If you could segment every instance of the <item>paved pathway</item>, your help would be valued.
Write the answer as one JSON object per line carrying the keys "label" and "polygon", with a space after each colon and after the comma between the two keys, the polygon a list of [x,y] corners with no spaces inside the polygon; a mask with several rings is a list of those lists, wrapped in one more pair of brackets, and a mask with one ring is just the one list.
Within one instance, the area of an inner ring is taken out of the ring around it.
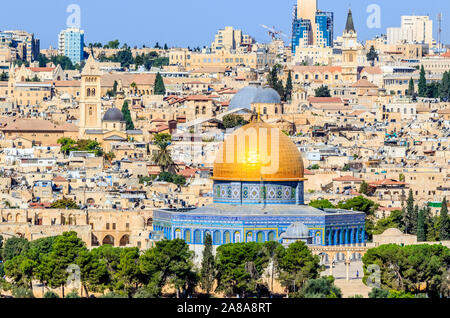
{"label": "paved pathway", "polygon": [[[362,283],[363,269],[363,265],[361,261],[354,261],[350,263],[349,277],[350,279],[348,282],[346,279],[346,270],[344,262],[339,262],[334,266],[333,271],[333,275],[335,278],[335,285],[342,289],[344,299],[350,296],[361,295],[367,298],[371,288],[366,286]],[[321,276],[329,276],[329,268],[326,264],[326,270],[321,273]],[[358,272],[359,278],[356,277]]]}

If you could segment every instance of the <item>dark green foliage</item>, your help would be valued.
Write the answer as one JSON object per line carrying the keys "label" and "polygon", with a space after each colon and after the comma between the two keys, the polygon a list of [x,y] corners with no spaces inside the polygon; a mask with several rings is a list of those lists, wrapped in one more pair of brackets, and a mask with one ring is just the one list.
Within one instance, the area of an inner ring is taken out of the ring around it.
{"label": "dark green foliage", "polygon": [[12,296],[15,298],[34,298],[34,296],[32,290],[25,287],[13,287],[12,290]]}
{"label": "dark green foliage", "polygon": [[404,217],[403,215],[404,230],[406,234],[414,234],[417,227],[417,219],[416,210],[414,206],[414,199],[412,190],[410,189],[407,201],[406,209],[405,207],[403,210]]}
{"label": "dark green foliage", "polygon": [[159,149],[153,154],[152,159],[154,163],[160,166],[163,172],[164,172],[174,165],[171,155],[171,151],[167,148],[170,146],[172,138],[171,135],[164,133],[160,133],[155,135],[153,142]]}
{"label": "dark green foliage", "polygon": [[242,126],[247,124],[248,122],[244,120],[244,119],[242,116],[230,114],[223,117],[223,124],[225,129],[239,127],[237,126]]}
{"label": "dark green foliage", "polygon": [[330,202],[330,201],[326,199],[321,199],[323,200],[314,200],[309,203],[310,206],[320,209],[331,209],[336,207]]}
{"label": "dark green foliage", "polygon": [[72,291],[65,296],[65,298],[81,298],[76,290],[74,290]]}
{"label": "dark green foliage", "polygon": [[217,273],[216,277],[218,285],[217,290],[223,292],[229,296],[234,296],[238,294],[243,297],[258,294],[262,287],[259,281],[264,269],[266,268],[269,262],[269,258],[265,251],[262,243],[251,242],[247,243],[239,243],[222,245],[217,248],[216,261],[216,267]]}
{"label": "dark green foliage", "polygon": [[360,186],[359,193],[366,195],[367,195],[370,193],[369,189],[370,191],[368,183],[366,183],[363,179],[363,181]]}
{"label": "dark green foliage", "polygon": [[56,293],[51,291],[47,291],[43,296],[43,298],[60,298]]}
{"label": "dark green foliage", "polygon": [[369,52],[367,54],[367,60],[370,61],[372,66],[374,66],[374,61],[378,59],[378,54],[375,49],[374,46],[371,46]]}
{"label": "dark green foliage", "polygon": [[204,247],[203,256],[200,275],[200,282],[202,287],[206,292],[209,295],[212,290],[214,282],[215,274],[215,262],[213,253],[212,240],[210,233],[206,233],[204,239]]}
{"label": "dark green foliage", "polygon": [[383,289],[374,287],[369,294],[369,298],[388,298],[390,293],[389,292],[388,290]]}
{"label": "dark green foliage", "polygon": [[194,254],[189,248],[185,241],[180,239],[173,240],[164,240],[156,243],[155,247],[145,252],[140,258],[139,263],[139,267],[143,275],[148,278],[152,288],[157,288],[160,294],[162,287],[168,284],[175,288],[177,292],[177,296],[186,297],[192,294],[195,287],[198,281],[198,275],[193,269],[193,262]]}
{"label": "dark green foliage", "polygon": [[409,81],[408,94],[409,96],[413,96],[415,92],[414,81],[411,77]]}
{"label": "dark green foliage", "polygon": [[447,101],[449,101],[450,99],[450,71],[446,71],[443,75],[443,77],[439,87],[439,96],[442,100]]}
{"label": "dark green foliage", "polygon": [[184,176],[175,174],[168,172],[163,172],[159,175],[158,180],[175,184],[179,186],[185,186],[186,184],[186,179]]}
{"label": "dark green foliage", "polygon": [[311,279],[315,279],[319,277],[320,267],[319,263],[320,261],[319,256],[313,255],[304,242],[299,241],[289,245],[287,249],[280,250],[278,257],[279,269],[280,272],[279,276],[281,285],[287,289],[289,293],[299,291],[307,280]]}
{"label": "dark green foliage", "polygon": [[162,77],[160,73],[158,72],[155,79],[154,88],[154,95],[165,95],[166,91],[163,78]]}
{"label": "dark green foliage", "polygon": [[417,240],[418,242],[422,242],[426,241],[426,236],[425,219],[425,215],[426,211],[423,209],[422,208],[419,212],[418,216],[417,225]]}
{"label": "dark green foliage", "polygon": [[282,68],[281,65],[277,64],[278,65],[274,65],[268,75],[267,80],[269,86],[276,91],[277,91],[282,99],[285,95],[283,84],[282,80],[278,80],[278,74]]}
{"label": "dark green foliage", "polygon": [[328,276],[326,277],[321,277],[316,279],[312,279],[308,280],[300,291],[298,296],[301,298],[342,298],[342,292],[339,288],[334,285],[334,276]]}
{"label": "dark green foliage", "polygon": [[9,260],[12,260],[14,257],[26,252],[29,248],[30,244],[27,239],[19,237],[11,237],[4,243],[4,247],[2,250],[2,258],[3,262],[5,262]]}
{"label": "dark green foliage", "polygon": [[384,218],[378,220],[374,228],[373,234],[377,235],[382,233],[386,230],[390,228],[396,228],[402,231],[403,231],[403,212],[400,210],[393,210],[395,211],[391,211],[390,215],[388,217]]}
{"label": "dark green foliage", "polygon": [[85,151],[94,153],[97,157],[101,156],[103,155],[103,151],[100,145],[97,141],[87,140],[80,140],[76,141],[70,138],[61,138],[57,141],[61,146],[61,152],[65,154],[66,155],[70,154],[71,151]]}
{"label": "dark green foliage", "polygon": [[112,40],[114,41],[109,41],[108,43],[103,46],[103,48],[108,49],[118,49],[120,45],[120,44],[119,40]]}
{"label": "dark green foliage", "polygon": [[6,74],[3,70],[2,73],[0,76],[0,81],[8,81],[9,77],[8,74]]}
{"label": "dark green foliage", "polygon": [[129,108],[128,101],[125,101],[123,104],[121,111],[123,115],[126,122],[126,130],[134,130],[135,128],[134,124],[132,120],[131,115]]}
{"label": "dark green foliage", "polygon": [[202,287],[208,295],[211,293],[214,284],[215,270],[215,265],[213,252],[212,245],[212,241],[211,234],[207,233],[206,232],[204,240],[204,246],[202,264],[200,275],[200,282]]}
{"label": "dark green foliage", "polygon": [[365,212],[367,216],[373,216],[375,212],[378,207],[378,204],[362,196],[358,196],[351,199],[346,200],[348,201],[343,201],[339,202],[337,207],[340,209],[344,209],[349,210]]}
{"label": "dark green foliage", "polygon": [[444,240],[450,240],[450,220],[448,214],[448,210],[446,198],[443,199],[443,200],[439,218],[439,240],[443,241]]}
{"label": "dark green foliage", "polygon": [[331,97],[330,91],[328,87],[328,86],[323,85],[316,89],[315,90],[315,97]]}
{"label": "dark green foliage", "polygon": [[141,284],[146,283],[146,278],[141,272],[139,265],[139,248],[123,248],[121,250],[119,263],[117,265],[117,269],[114,275],[116,282],[115,290],[120,290],[126,293],[130,298],[134,294]]}
{"label": "dark green foliage", "polygon": [[292,98],[292,91],[293,87],[292,78],[291,70],[289,70],[285,88],[284,92],[285,94],[285,101],[290,101]]}
{"label": "dark green foliage", "polygon": [[370,249],[363,257],[364,269],[364,273],[363,282],[366,283],[368,278],[372,273],[367,272],[367,267],[373,264],[379,266],[381,278],[381,288],[386,289],[407,292],[411,292],[416,294],[424,290],[431,297],[438,297],[444,277],[450,264],[450,249],[441,245],[409,245],[404,247],[393,244],[389,244]]}
{"label": "dark green foliage", "polygon": [[50,206],[50,208],[55,209],[80,209],[80,208],[76,202],[71,199],[64,198],[53,202]]}
{"label": "dark green foliage", "polygon": [[427,84],[425,74],[426,76],[424,67],[422,64],[420,71],[420,76],[418,86],[418,95],[421,97],[426,97],[427,91]]}

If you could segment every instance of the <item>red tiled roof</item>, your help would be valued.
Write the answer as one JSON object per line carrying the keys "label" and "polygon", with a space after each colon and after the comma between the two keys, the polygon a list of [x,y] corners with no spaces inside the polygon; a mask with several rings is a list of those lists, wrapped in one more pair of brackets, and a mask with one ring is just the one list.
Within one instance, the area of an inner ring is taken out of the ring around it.
{"label": "red tiled roof", "polygon": [[51,180],[56,183],[59,182],[68,182],[68,180],[61,176],[57,176]]}
{"label": "red tiled roof", "polygon": [[56,68],[46,67],[29,67],[28,69],[32,71],[33,72],[51,72]]}
{"label": "red tiled roof", "polygon": [[187,178],[191,178],[194,177],[197,170],[198,169],[188,168],[186,169],[181,171],[176,174],[181,175]]}

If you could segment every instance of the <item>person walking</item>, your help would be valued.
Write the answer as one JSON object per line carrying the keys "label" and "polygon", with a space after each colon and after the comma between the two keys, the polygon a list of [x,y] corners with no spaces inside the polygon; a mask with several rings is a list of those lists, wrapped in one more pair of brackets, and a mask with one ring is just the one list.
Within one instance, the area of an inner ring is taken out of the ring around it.
{"label": "person walking", "polygon": [[359,278],[359,271],[357,269],[356,278]]}

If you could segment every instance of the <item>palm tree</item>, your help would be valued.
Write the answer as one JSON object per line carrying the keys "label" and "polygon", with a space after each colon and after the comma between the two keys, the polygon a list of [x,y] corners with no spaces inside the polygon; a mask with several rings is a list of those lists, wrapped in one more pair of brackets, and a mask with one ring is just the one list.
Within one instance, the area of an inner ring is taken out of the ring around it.
{"label": "palm tree", "polygon": [[157,134],[154,138],[154,142],[159,149],[153,154],[152,159],[156,164],[160,166],[163,172],[169,169],[174,163],[171,156],[171,150],[168,148],[171,143],[171,136],[168,134],[161,133],[163,134]]}

